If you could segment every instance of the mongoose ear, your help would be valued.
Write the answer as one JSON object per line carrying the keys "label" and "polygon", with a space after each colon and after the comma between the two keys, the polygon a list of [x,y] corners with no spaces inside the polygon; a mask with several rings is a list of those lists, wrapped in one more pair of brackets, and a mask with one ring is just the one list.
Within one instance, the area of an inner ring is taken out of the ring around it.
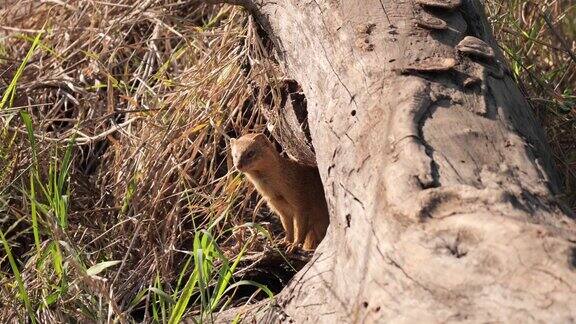
{"label": "mongoose ear", "polygon": [[232,144],[232,145],[236,142],[236,138],[230,138],[230,144]]}
{"label": "mongoose ear", "polygon": [[254,140],[259,140],[257,141],[263,140],[267,140],[266,136],[262,133],[258,133],[254,138]]}

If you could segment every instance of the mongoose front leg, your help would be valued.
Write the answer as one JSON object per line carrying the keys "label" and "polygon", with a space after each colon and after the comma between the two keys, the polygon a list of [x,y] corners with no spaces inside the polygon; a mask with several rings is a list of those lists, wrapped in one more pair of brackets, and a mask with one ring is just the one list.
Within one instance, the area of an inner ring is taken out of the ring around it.
{"label": "mongoose front leg", "polygon": [[288,246],[290,246],[294,241],[294,226],[293,217],[290,215],[284,214],[280,214],[280,219],[283,227],[285,231],[285,236],[284,243]]}
{"label": "mongoose front leg", "polygon": [[302,244],[303,244],[306,238],[308,231],[308,219],[304,211],[299,210],[295,213],[293,218],[294,234],[294,240],[292,245],[289,249],[290,254],[291,253]]}
{"label": "mongoose front leg", "polygon": [[307,234],[306,237],[305,241],[303,245],[303,250],[308,251],[313,251],[317,246],[318,245],[318,241],[316,237],[316,234],[313,229],[310,229]]}

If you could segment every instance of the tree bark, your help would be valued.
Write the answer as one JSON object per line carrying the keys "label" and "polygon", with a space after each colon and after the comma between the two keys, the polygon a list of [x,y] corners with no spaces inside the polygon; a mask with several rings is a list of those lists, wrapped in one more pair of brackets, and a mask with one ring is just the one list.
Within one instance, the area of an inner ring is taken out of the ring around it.
{"label": "tree bark", "polygon": [[352,1],[314,0],[251,1],[248,8],[257,15],[276,44],[280,60],[290,77],[300,83],[308,104],[308,121],[317,162],[325,188],[331,219],[328,234],[307,265],[277,297],[278,306],[254,311],[250,315],[262,321],[293,320],[298,323],[398,322],[563,322],[576,322],[576,226],[568,211],[562,209],[554,196],[559,190],[547,145],[527,103],[514,81],[492,35],[481,4],[476,0],[374,0]]}

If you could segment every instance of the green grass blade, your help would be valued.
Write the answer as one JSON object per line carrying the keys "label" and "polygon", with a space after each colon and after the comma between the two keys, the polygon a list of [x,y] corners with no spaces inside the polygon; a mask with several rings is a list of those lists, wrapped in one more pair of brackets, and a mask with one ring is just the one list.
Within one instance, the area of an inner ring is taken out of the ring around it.
{"label": "green grass blade", "polygon": [[40,245],[40,238],[38,221],[37,216],[37,207],[36,194],[35,181],[38,177],[38,166],[36,145],[35,134],[34,136],[32,121],[29,114],[22,110],[20,114],[27,131],[28,138],[30,142],[32,158],[32,162],[29,179],[30,185],[30,191],[29,195],[30,199],[31,214],[33,235],[36,249],[39,254],[41,248]]}
{"label": "green grass blade", "polygon": [[171,315],[168,321],[169,324],[175,324],[180,323],[182,317],[186,309],[198,281],[198,274],[195,270],[190,276],[184,288],[180,297],[176,303],[175,307],[172,310]]}
{"label": "green grass blade", "polygon": [[[220,301],[225,291],[228,287],[232,276],[236,268],[245,252],[247,248],[245,245],[240,252],[236,258],[232,266],[228,267],[227,259],[222,267],[220,272],[220,279],[217,285],[216,294],[211,303],[210,312],[216,311],[215,310]],[[220,258],[224,258],[223,254]]]}
{"label": "green grass blade", "polygon": [[55,241],[51,243],[50,251],[52,258],[54,269],[58,277],[61,278],[63,277],[64,268],[63,263],[63,259],[62,254],[58,245]]}
{"label": "green grass blade", "polygon": [[190,256],[187,260],[182,269],[180,272],[179,277],[176,284],[175,293],[179,291],[180,289],[181,284],[185,277],[186,271],[190,265],[193,260],[193,256]]}
{"label": "green grass blade", "polygon": [[30,299],[27,293],[22,277],[15,260],[12,253],[10,246],[3,233],[0,229],[0,239],[2,243],[10,264],[13,273],[17,282],[20,297],[23,301],[28,312],[28,314],[32,323],[36,323],[36,319],[31,304]]}
{"label": "green grass blade", "polygon": [[247,285],[256,287],[263,291],[267,294],[269,298],[273,298],[274,296],[273,292],[265,285],[249,280],[241,280],[231,285],[226,289],[225,293],[229,292],[231,290],[236,288],[240,286]]}
{"label": "green grass blade", "polygon": [[149,290],[156,294],[159,298],[163,299],[167,302],[171,304],[175,304],[176,303],[173,298],[162,290],[158,288],[154,287],[150,287]]}
{"label": "green grass blade", "polygon": [[207,294],[207,290],[206,273],[208,273],[207,269],[205,269],[208,262],[204,257],[204,253],[203,249],[197,249],[196,252],[195,262],[196,266],[195,270],[198,274],[198,286],[200,293],[202,309],[206,309],[208,305],[207,302],[208,298]]}
{"label": "green grass blade", "polygon": [[20,77],[22,76],[23,72],[29,61],[35,52],[40,42],[43,32],[39,32],[36,36],[33,41],[31,46],[11,81],[4,93],[0,102],[0,111],[4,108],[10,99],[9,105],[12,106],[16,91],[17,84]]}
{"label": "green grass blade", "polygon": [[37,212],[37,207],[36,194],[34,176],[31,172],[29,177],[30,185],[30,202],[32,226],[33,233],[36,250],[39,255],[41,247],[40,244],[40,237]]}
{"label": "green grass blade", "polygon": [[68,143],[62,162],[60,172],[58,178],[58,187],[60,192],[64,192],[64,187],[67,181],[69,176],[72,158],[72,154],[73,148],[75,141],[75,135],[73,135],[71,139]]}
{"label": "green grass blade", "polygon": [[86,270],[86,274],[90,276],[95,276],[97,275],[106,269],[121,263],[123,261],[117,260],[113,260],[115,261],[106,261],[98,263]]}
{"label": "green grass blade", "polygon": [[66,229],[68,224],[68,202],[70,194],[69,178],[71,166],[73,148],[75,141],[75,134],[68,143],[64,156],[62,160],[59,172],[55,176],[55,193],[54,200],[57,204],[57,213],[62,229]]}

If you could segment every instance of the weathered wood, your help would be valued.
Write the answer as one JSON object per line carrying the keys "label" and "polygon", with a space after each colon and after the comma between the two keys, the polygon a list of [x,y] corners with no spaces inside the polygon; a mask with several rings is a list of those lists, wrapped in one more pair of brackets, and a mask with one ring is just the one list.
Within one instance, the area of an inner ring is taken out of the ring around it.
{"label": "weathered wood", "polygon": [[[266,1],[252,1],[251,10],[256,13],[273,37],[288,75],[299,82],[307,99],[310,131],[331,214],[329,231],[310,264],[297,275],[278,297],[278,303],[285,315],[275,316],[278,307],[253,313],[261,321],[291,319],[298,323],[399,322],[572,322],[576,321],[576,226],[555,201],[557,182],[545,141],[492,36],[478,1],[417,1],[369,0],[361,1],[299,0]],[[460,52],[455,48],[467,36],[476,37],[493,50],[492,55],[481,57]],[[446,23],[446,28],[430,29],[418,22],[422,9]],[[424,62],[453,62],[457,62],[426,70]]]}
{"label": "weathered wood", "polygon": [[310,134],[307,118],[306,99],[301,89],[295,81],[291,80],[286,80],[280,88],[280,105],[274,105],[270,104],[263,112],[268,120],[268,128],[272,135],[282,146],[284,152],[293,159],[303,164],[316,167],[316,160],[314,150],[311,143]]}

